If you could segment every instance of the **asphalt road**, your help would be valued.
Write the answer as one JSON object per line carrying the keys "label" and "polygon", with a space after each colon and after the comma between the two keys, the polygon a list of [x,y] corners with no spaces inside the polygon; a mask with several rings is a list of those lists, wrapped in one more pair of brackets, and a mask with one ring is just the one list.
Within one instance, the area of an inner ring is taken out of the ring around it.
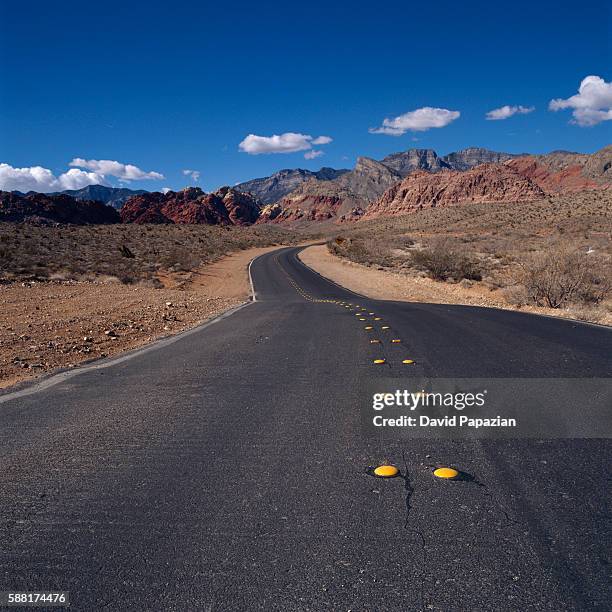
{"label": "asphalt road", "polygon": [[[293,248],[261,256],[251,266],[257,300],[220,320],[126,359],[106,362],[0,398],[0,590],[69,590],[73,610],[326,610],[561,611],[610,609],[610,494],[611,442],[602,440],[374,440],[361,435],[359,407],[363,382],[377,376],[520,377],[599,377],[611,374],[612,333],[604,328],[492,309],[385,302],[363,299],[328,282],[299,263]],[[357,303],[378,314],[407,340],[400,345],[372,345],[352,311],[326,299]],[[432,477],[432,466],[449,463],[474,476],[474,481],[443,481]],[[385,458],[402,468],[400,478],[381,480],[366,471]],[[381,367],[371,363],[383,351],[387,363]],[[401,363],[407,356],[417,361],[410,367]]]}

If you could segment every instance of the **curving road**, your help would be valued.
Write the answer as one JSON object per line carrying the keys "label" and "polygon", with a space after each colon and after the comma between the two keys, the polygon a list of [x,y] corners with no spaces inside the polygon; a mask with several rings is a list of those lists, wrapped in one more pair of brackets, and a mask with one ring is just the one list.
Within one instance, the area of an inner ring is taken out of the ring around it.
{"label": "curving road", "polygon": [[[468,307],[384,302],[359,298],[301,265],[293,247],[261,256],[250,266],[257,300],[219,320],[125,358],[97,364],[0,397],[0,590],[69,589],[73,610],[313,610],[565,611],[610,610],[610,440],[393,440],[382,443],[362,436],[358,407],[363,381],[382,376],[513,377],[606,377],[611,373],[611,330],[518,313]],[[359,301],[406,339],[401,345],[371,345],[351,311],[334,301]],[[475,476],[474,482],[449,482],[432,478],[431,466],[450,463]],[[386,458],[402,468],[401,478],[376,480],[366,470]],[[371,361],[383,355],[387,363],[377,368]],[[410,367],[401,363],[407,356],[417,362]]]}

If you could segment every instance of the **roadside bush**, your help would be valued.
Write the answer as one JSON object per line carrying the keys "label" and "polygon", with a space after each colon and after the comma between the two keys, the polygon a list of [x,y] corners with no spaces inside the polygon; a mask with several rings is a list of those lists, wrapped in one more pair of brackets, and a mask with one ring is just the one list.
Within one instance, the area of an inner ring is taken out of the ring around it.
{"label": "roadside bush", "polygon": [[224,255],[244,248],[293,243],[302,238],[293,232],[276,226],[231,227],[198,225],[139,225],[135,224],[96,226],[41,226],[30,224],[0,223],[0,279],[13,280],[33,277],[44,278],[60,272],[68,279],[105,277],[130,278],[137,282],[150,278],[162,267],[189,271],[200,264],[210,262]]}
{"label": "roadside bush", "polygon": [[464,279],[480,281],[482,277],[481,267],[476,258],[448,239],[434,241],[428,248],[412,251],[410,255],[411,264],[418,269],[425,271],[429,277],[435,280],[444,281],[451,279],[457,281]]}
{"label": "roadside bush", "polygon": [[589,304],[597,304],[604,300],[610,293],[612,285],[612,276],[609,263],[597,257],[566,245],[558,245],[543,252],[536,253],[521,263],[517,279],[525,288],[530,302],[538,306],[558,308],[570,303]]}
{"label": "roadside bush", "polygon": [[357,263],[367,265],[390,266],[394,264],[394,259],[391,253],[388,245],[379,240],[371,240],[359,238],[345,238],[339,237],[327,243],[328,250],[334,255],[346,258]]}
{"label": "roadside bush", "polygon": [[200,260],[196,258],[190,249],[178,247],[170,248],[170,251],[161,258],[161,262],[164,267],[171,270],[188,272],[194,269],[200,264]]}
{"label": "roadside bush", "polygon": [[415,244],[409,236],[402,235],[389,237],[385,236],[368,237],[361,236],[349,237],[339,236],[327,242],[327,247],[331,254],[365,265],[390,267],[399,266],[405,261],[406,256],[396,252],[408,249]]}

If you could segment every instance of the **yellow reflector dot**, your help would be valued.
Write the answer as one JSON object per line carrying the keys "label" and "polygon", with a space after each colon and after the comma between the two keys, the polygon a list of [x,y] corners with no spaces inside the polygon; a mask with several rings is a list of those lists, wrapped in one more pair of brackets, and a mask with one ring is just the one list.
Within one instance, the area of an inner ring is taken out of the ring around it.
{"label": "yellow reflector dot", "polygon": [[375,321],[379,321],[383,319],[380,317],[375,317],[374,319]]}
{"label": "yellow reflector dot", "polygon": [[363,329],[367,330],[371,330],[374,328],[371,326],[365,326],[365,328]]}
{"label": "yellow reflector dot", "polygon": [[391,342],[394,343],[399,343],[402,341],[399,339],[392,339]]}
{"label": "yellow reflector dot", "polygon": [[360,317],[359,320],[362,321],[366,321],[366,319],[362,317]]}
{"label": "yellow reflector dot", "polygon": [[382,326],[381,329],[385,330],[389,329],[389,326]]}
{"label": "yellow reflector dot", "polygon": [[451,479],[455,478],[459,476],[459,472],[455,469],[446,467],[441,467],[433,471],[434,476],[445,479]]}
{"label": "yellow reflector dot", "polygon": [[372,362],[375,364],[385,364],[385,359],[376,359]]}
{"label": "yellow reflector dot", "polygon": [[414,360],[410,359],[405,359],[401,362],[405,364],[413,364],[415,363]]}
{"label": "yellow reflector dot", "polygon": [[389,477],[393,477],[398,475],[399,471],[395,466],[387,465],[383,465],[374,469],[374,473],[376,476],[388,478]]}
{"label": "yellow reflector dot", "polygon": [[382,342],[378,339],[374,339],[370,340],[370,343],[378,343]]}

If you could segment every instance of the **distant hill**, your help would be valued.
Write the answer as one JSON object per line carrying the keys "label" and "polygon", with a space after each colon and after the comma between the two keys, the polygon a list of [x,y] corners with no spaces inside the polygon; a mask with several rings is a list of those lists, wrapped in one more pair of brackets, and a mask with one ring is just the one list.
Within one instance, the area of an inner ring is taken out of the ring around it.
{"label": "distant hill", "polygon": [[312,179],[303,183],[276,203],[263,207],[260,222],[272,221],[276,223],[322,221],[336,217],[355,218],[362,214],[369,202],[376,199],[387,189],[401,180],[402,175],[380,162],[366,157],[359,157],[353,171],[346,171],[336,179],[324,181]]}
{"label": "distant hill", "polygon": [[0,191],[0,222],[25,222],[43,225],[58,224],[76,224],[80,225],[93,224],[103,224],[120,223],[119,213],[113,208],[97,201],[83,201],[64,194],[44,194],[32,192],[25,194],[10,192]]}
{"label": "distant hill", "polygon": [[475,167],[485,163],[499,163],[524,155],[522,154],[514,154],[492,151],[484,148],[470,147],[459,151],[448,154],[442,158],[443,162],[448,165],[450,169],[458,171],[467,171]]}
{"label": "distant hill", "polygon": [[518,173],[532,180],[548,193],[563,192],[575,192],[609,186],[612,182],[612,144],[592,154],[583,154],[564,151],[557,151],[544,155],[524,156],[505,162]]}
{"label": "distant hill", "polygon": [[[460,202],[481,201],[503,202],[529,200],[549,193],[570,192],[607,187],[612,183],[612,145],[592,154],[583,154],[558,151],[545,155],[518,155],[472,147],[440,157],[432,149],[414,149],[390,155],[379,161],[359,157],[355,169],[329,181],[308,180],[273,204],[263,207],[259,222],[289,223],[296,224],[327,220],[347,221],[374,215],[402,214],[426,207]],[[401,186],[403,178],[406,196],[390,196],[388,191]],[[384,205],[379,206],[381,198],[385,199]],[[414,181],[408,180],[418,174]]]}
{"label": "distant hill", "polygon": [[312,177],[271,205],[263,207],[260,222],[271,221],[276,223],[316,221],[334,218],[341,220],[348,220],[357,218],[363,214],[370,204],[380,198],[385,191],[415,171],[425,171],[429,173],[437,173],[443,171],[465,171],[483,163],[499,162],[515,158],[512,154],[496,152],[480,148],[469,148],[440,158],[433,149],[414,149],[389,155],[379,161],[364,157],[359,157],[353,171],[344,171],[339,177],[322,181]]}
{"label": "distant hill", "polygon": [[469,202],[523,202],[541,199],[546,193],[535,183],[528,178],[518,174],[510,167],[500,163],[482,164],[463,172],[451,170],[435,174],[422,171],[411,173],[400,182],[389,189],[375,202],[368,207],[363,219],[392,216],[410,213],[424,208],[449,206]]}
{"label": "distant hill", "polygon": [[116,188],[99,185],[91,185],[77,190],[67,190],[60,192],[56,192],[51,195],[63,194],[71,196],[78,200],[98,201],[111,206],[116,209],[120,209],[128,198],[137,195],[148,193],[146,190],[134,190],[127,188]]}
{"label": "distant hill", "polygon": [[411,172],[418,170],[422,170],[430,172],[437,172],[441,170],[451,168],[442,158],[438,157],[437,153],[431,149],[409,149],[409,150],[392,154],[385,157],[380,162],[398,173],[401,177],[405,177]]}
{"label": "distant hill", "polygon": [[157,192],[132,196],[121,209],[121,218],[124,223],[187,224],[228,225],[250,225],[258,219],[260,211],[257,201],[249,194],[242,193],[233,188],[223,187],[212,193],[207,193],[196,187],[190,187],[177,192],[171,191],[165,194]]}
{"label": "distant hill", "polygon": [[[380,161],[364,157],[359,157],[354,170],[323,168],[317,172],[301,169],[284,169],[270,176],[235,184],[235,189],[252,194],[264,205],[277,202],[306,183],[311,190],[318,191],[314,186],[317,181],[327,183],[334,181],[342,188],[367,201],[378,198],[388,186],[388,178],[393,177],[396,181],[417,170],[424,170],[430,172],[438,172],[445,169],[464,171],[483,163],[498,163],[519,156],[513,154],[491,151],[487,149],[471,147],[440,158],[433,149],[413,149],[388,155]],[[336,186],[329,186],[331,191],[336,191]],[[377,189],[376,182],[382,187]],[[367,176],[371,170],[372,176]]]}
{"label": "distant hill", "polygon": [[327,181],[335,179],[349,171],[324,167],[320,170],[316,172],[303,169],[283,169],[267,177],[259,178],[237,184],[234,189],[246,193],[250,193],[263,204],[268,204],[277,201],[296,188],[302,183],[312,180]]}

